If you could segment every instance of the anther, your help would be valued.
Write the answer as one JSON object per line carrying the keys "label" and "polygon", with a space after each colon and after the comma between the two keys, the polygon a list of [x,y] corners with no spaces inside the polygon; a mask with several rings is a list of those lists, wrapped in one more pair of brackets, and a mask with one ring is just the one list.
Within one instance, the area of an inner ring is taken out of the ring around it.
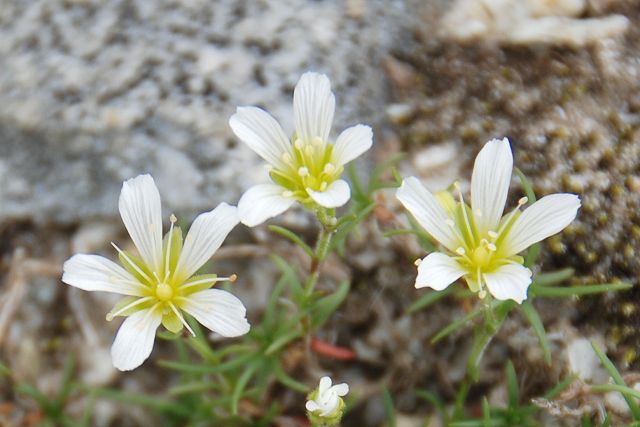
{"label": "anther", "polygon": [[478,295],[480,299],[484,299],[485,298],[487,294],[486,290],[482,289],[484,290],[480,290]]}
{"label": "anther", "polygon": [[112,321],[114,317],[112,314],[113,313],[107,313],[106,318],[107,321]]}
{"label": "anther", "polygon": [[327,163],[324,167],[323,172],[326,174],[330,174],[334,172],[336,168],[335,167],[332,163]]}
{"label": "anther", "polygon": [[480,209],[476,209],[475,211],[474,209],[474,215],[477,217],[482,217],[482,211]]}
{"label": "anther", "polygon": [[237,275],[235,274],[231,274],[233,275],[229,276],[229,282],[233,283],[234,282],[237,280]]}
{"label": "anther", "polygon": [[282,193],[283,198],[284,197],[292,197],[294,193],[291,191],[287,190]]}
{"label": "anther", "polygon": [[527,203],[528,202],[528,198],[526,196],[521,198],[518,201],[518,206],[521,206]]}
{"label": "anther", "polygon": [[324,191],[326,190],[328,185],[327,182],[323,181],[320,186],[320,191]]}
{"label": "anther", "polygon": [[414,263],[415,266],[419,266],[422,262],[422,259],[419,258],[415,260]]}
{"label": "anther", "polygon": [[301,150],[302,149],[304,145],[301,139],[296,139],[296,142],[295,140],[294,145],[297,150]]}
{"label": "anther", "polygon": [[489,243],[487,246],[487,247],[491,252],[495,252],[497,249],[497,248],[494,243]]}
{"label": "anther", "polygon": [[302,177],[309,175],[309,172],[308,168],[303,166],[298,169],[298,175]]}
{"label": "anther", "polygon": [[466,252],[464,248],[463,247],[459,247],[456,249],[456,253],[457,253],[462,256],[463,254],[464,256]]}
{"label": "anther", "polygon": [[177,217],[173,214],[171,214],[169,218],[171,223],[174,224],[177,222]]}
{"label": "anther", "polygon": [[498,236],[499,236],[497,232],[490,230],[488,233],[489,237],[494,240],[498,238]]}
{"label": "anther", "polygon": [[290,163],[292,162],[292,158],[290,154],[286,152],[282,155],[283,162],[284,161],[286,163]]}
{"label": "anther", "polygon": [[315,145],[321,145],[323,144],[323,140],[319,137],[315,137],[312,139],[312,143]]}

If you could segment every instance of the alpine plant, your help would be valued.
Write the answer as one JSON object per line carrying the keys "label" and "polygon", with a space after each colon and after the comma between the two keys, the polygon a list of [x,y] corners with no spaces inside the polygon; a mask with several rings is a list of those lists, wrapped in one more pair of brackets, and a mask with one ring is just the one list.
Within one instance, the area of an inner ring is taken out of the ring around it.
{"label": "alpine plant", "polygon": [[314,426],[325,426],[329,427],[338,425],[342,417],[345,408],[345,404],[342,398],[348,394],[349,390],[349,386],[345,383],[333,385],[330,377],[325,376],[320,379],[319,386],[308,395],[306,404],[307,414],[308,418]]}
{"label": "alpine plant", "polygon": [[295,131],[290,139],[275,119],[262,109],[255,107],[238,107],[236,112],[230,119],[229,123],[235,135],[266,161],[271,182],[257,185],[245,192],[238,204],[240,220],[247,226],[254,226],[285,211],[297,201],[309,208],[335,208],[343,205],[350,199],[350,188],[346,181],[340,179],[345,165],[371,148],[373,135],[370,126],[357,125],[344,130],[333,144],[329,138],[335,107],[335,97],[331,90],[329,78],[322,74],[308,72],[301,77],[295,88],[293,103]]}
{"label": "alpine plant", "polygon": [[163,238],[160,195],[152,177],[148,175],[141,175],[123,183],[119,201],[119,210],[123,221],[137,249],[137,254],[128,253],[112,243],[119,256],[121,266],[100,255],[76,254],[64,263],[62,282],[84,290],[117,293],[125,296],[106,316],[109,321],[119,316],[127,316],[119,329],[111,349],[113,364],[119,370],[131,370],[141,365],[151,354],[157,328],[162,324],[169,332],[178,333],[184,328],[194,334],[184,317],[185,311],[207,328],[228,338],[246,334],[250,327],[245,317],[246,310],[241,301],[227,291],[212,288],[218,281],[235,281],[235,275],[228,278],[220,277],[214,274],[195,274],[218,249],[228,234],[239,222],[236,207],[222,203],[211,211],[199,215],[194,221],[184,241],[181,229],[175,225],[176,217],[171,215],[169,232]]}
{"label": "alpine plant", "polygon": [[511,299],[521,304],[527,297],[527,291],[532,279],[532,272],[523,265],[524,259],[519,254],[530,246],[561,231],[573,221],[581,204],[578,195],[562,193],[545,196],[524,210],[519,209],[528,202],[526,196],[520,199],[516,208],[503,216],[508,190],[512,175],[513,157],[507,138],[500,140],[495,139],[486,143],[475,160],[471,183],[471,206],[465,202],[459,185],[455,185],[457,198],[449,192],[441,192],[434,196],[414,177],[405,179],[395,195],[425,230],[444,247],[445,252],[435,252],[418,261],[418,273],[415,284],[416,288],[428,287],[438,290],[443,290],[460,278],[464,279],[471,290],[479,293],[479,298],[485,298],[487,291],[498,300]]}

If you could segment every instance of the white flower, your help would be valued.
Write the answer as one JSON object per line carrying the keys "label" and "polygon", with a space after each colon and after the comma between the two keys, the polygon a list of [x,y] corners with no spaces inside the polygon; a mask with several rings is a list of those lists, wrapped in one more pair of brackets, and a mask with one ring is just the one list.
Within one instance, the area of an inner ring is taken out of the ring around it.
{"label": "white flower", "polygon": [[269,174],[272,182],[254,186],[244,194],[238,204],[240,220],[247,226],[254,226],[285,211],[297,200],[308,206],[318,205],[327,208],[343,206],[350,199],[350,187],[340,177],[346,164],[362,154],[371,147],[373,134],[369,126],[357,125],[342,131],[334,144],[328,140],[335,110],[335,98],[331,90],[329,79],[323,74],[308,72],[301,77],[294,91],[293,107],[294,111],[295,132],[290,140],[276,120],[262,109],[255,107],[238,107],[237,112],[230,118],[229,123],[236,136],[269,163]]}
{"label": "white flower", "polygon": [[312,392],[305,406],[309,412],[317,416],[325,418],[335,418],[337,414],[341,415],[341,411],[344,405],[342,398],[349,392],[349,387],[346,383],[338,384],[332,386],[332,380],[326,376],[321,378],[317,389]]}
{"label": "white flower", "polygon": [[559,232],[572,222],[580,206],[580,198],[574,194],[560,193],[543,197],[521,213],[519,208],[528,202],[525,196],[520,200],[517,208],[503,216],[513,165],[513,158],[508,139],[488,141],[475,159],[471,185],[471,206],[466,205],[458,188],[459,203],[455,201],[451,193],[443,192],[435,196],[425,189],[415,177],[405,179],[396,194],[401,203],[408,209],[424,229],[448,251],[449,255],[438,252],[432,253],[420,261],[415,286],[442,290],[461,277],[465,279],[470,289],[479,293],[480,297],[486,296],[485,286],[495,298],[502,300],[511,299],[519,303],[525,300],[532,275],[531,271],[523,266],[523,258],[517,254],[534,244]]}
{"label": "white flower", "polygon": [[177,220],[171,215],[171,227],[163,240],[160,195],[152,177],[148,175],[141,175],[123,183],[119,204],[121,217],[139,253],[139,257],[121,250],[114,244],[123,267],[99,255],[77,254],[64,263],[62,281],[72,286],[89,291],[102,291],[126,295],[107,316],[107,321],[119,316],[128,316],[119,329],[111,349],[114,366],[121,370],[131,370],[141,365],[150,355],[158,326],[162,324],[169,330],[177,334],[184,326],[193,334],[182,313],[187,312],[209,329],[227,337],[243,336],[249,329],[245,308],[240,300],[228,292],[210,288],[220,281],[234,280],[235,276],[224,278],[211,274],[193,276],[217,250],[227,235],[239,222],[236,208],[223,203],[211,211],[199,215],[194,221],[183,243],[182,231],[173,225]]}

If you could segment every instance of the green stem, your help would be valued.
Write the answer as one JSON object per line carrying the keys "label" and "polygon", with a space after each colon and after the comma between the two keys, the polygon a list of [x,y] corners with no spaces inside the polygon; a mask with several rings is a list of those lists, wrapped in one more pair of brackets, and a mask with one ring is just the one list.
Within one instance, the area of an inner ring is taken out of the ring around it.
{"label": "green stem", "polygon": [[311,263],[309,275],[305,283],[305,296],[308,297],[312,295],[318,280],[320,267],[322,263],[328,254],[332,237],[334,232],[334,226],[336,222],[335,216],[325,210],[319,210],[317,214],[318,218],[322,225],[318,237]]}

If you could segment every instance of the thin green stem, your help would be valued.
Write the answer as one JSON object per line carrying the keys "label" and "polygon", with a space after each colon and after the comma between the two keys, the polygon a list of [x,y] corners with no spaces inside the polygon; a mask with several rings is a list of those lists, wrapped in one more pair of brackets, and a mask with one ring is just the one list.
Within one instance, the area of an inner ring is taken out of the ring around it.
{"label": "thin green stem", "polygon": [[334,228],[337,222],[334,215],[326,210],[319,210],[317,214],[318,218],[322,225],[320,230],[311,262],[311,266],[308,278],[305,283],[305,296],[308,297],[312,295],[318,280],[320,267],[322,263],[328,254],[332,237],[335,229]]}

